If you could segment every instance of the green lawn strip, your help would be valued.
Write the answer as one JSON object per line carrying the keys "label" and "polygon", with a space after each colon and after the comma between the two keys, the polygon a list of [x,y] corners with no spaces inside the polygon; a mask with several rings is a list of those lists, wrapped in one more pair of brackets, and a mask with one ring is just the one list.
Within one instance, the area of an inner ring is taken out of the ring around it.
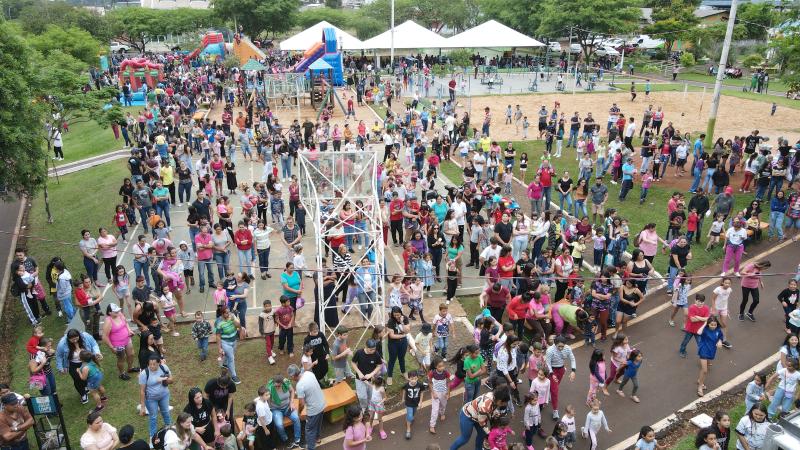
{"label": "green lawn strip", "polygon": [[[690,72],[685,73],[679,73],[678,78],[684,80],[714,84],[716,80],[716,76]],[[744,76],[738,79],[728,78],[723,79],[723,85],[739,87],[746,86],[749,88],[751,80],[751,76]],[[769,90],[778,93],[784,93],[788,90],[788,86],[778,78],[774,78],[774,75],[770,75],[769,86]]]}
{"label": "green lawn strip", "polygon": [[780,107],[787,107],[793,109],[800,110],[800,100],[796,100],[790,99],[784,96],[779,96],[767,95],[750,92],[745,92],[738,90],[723,90],[722,93],[724,95],[741,98],[743,99],[756,101],[765,103],[764,104],[765,111],[769,111],[773,102],[777,104]]}
{"label": "green lawn strip", "polygon": [[[61,164],[80,160],[107,153],[116,150],[122,149],[124,145],[124,140],[121,134],[118,140],[114,138],[114,134],[111,128],[103,128],[96,122],[92,120],[88,120],[70,124],[69,132],[63,133],[63,141],[64,161],[60,161]],[[143,107],[126,107],[122,110],[135,115]]]}
{"label": "green lawn strip", "polygon": [[[735,428],[739,421],[745,414],[745,404],[742,402],[733,408],[727,411],[730,418],[731,428]],[[694,444],[695,440],[695,433],[691,433],[674,444],[673,450],[695,450],[696,448]],[[735,430],[731,433],[735,443],[736,436]]]}

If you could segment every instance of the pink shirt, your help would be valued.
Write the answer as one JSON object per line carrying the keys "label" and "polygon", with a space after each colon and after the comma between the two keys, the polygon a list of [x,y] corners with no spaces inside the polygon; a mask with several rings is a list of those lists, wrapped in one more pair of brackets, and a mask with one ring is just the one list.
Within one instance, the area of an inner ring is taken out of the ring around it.
{"label": "pink shirt", "polygon": [[210,260],[213,255],[213,248],[200,248],[201,245],[206,245],[211,243],[212,241],[211,235],[207,233],[201,233],[195,236],[195,243],[197,247],[197,261]]}
{"label": "pink shirt", "polygon": [[[110,248],[106,249],[100,249],[101,257],[104,258],[112,258],[117,256],[117,251],[115,245]],[[116,240],[113,236],[109,235],[105,237],[105,238],[101,236],[96,239],[98,244],[98,246],[103,245],[114,245]]]}
{"label": "pink shirt", "polygon": [[640,234],[641,239],[640,240],[638,247],[643,253],[646,256],[653,256],[657,253],[658,245],[658,233],[654,230],[643,230]]}
{"label": "pink shirt", "polygon": [[366,443],[354,446],[348,446],[346,442],[350,440],[356,441],[365,439],[366,435],[366,428],[363,423],[359,423],[349,427],[345,430],[345,434],[343,446],[344,450],[366,450]]}
{"label": "pink shirt", "polygon": [[756,272],[752,275],[744,275],[741,280],[741,287],[745,288],[758,289],[760,282],[760,272],[753,264],[749,264],[743,268],[742,273],[751,272]]}

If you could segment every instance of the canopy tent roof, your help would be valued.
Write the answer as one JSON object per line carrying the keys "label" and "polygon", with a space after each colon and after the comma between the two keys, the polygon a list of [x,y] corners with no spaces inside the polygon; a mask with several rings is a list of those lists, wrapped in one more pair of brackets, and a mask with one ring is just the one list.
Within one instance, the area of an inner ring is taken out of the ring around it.
{"label": "canopy tent roof", "polygon": [[324,60],[325,59],[320,58],[313,62],[309,67],[310,70],[332,70],[333,68],[329,63]]}
{"label": "canopy tent roof", "polygon": [[280,49],[286,51],[305,51],[318,42],[322,42],[322,37],[323,29],[329,27],[334,29],[339,43],[339,47],[343,50],[358,50],[362,48],[362,42],[354,36],[325,21],[322,21],[281,42],[280,43]]}
{"label": "canopy tent roof", "polygon": [[267,69],[268,68],[256,60],[251,58],[241,67],[241,70],[250,71],[262,71]]}
{"label": "canopy tent roof", "polygon": [[489,21],[448,38],[444,47],[449,48],[505,48],[538,47],[546,45],[500,23],[494,20]]}
{"label": "canopy tent roof", "polygon": [[[409,20],[395,27],[394,32],[394,49],[425,49],[442,48],[447,46],[447,39],[436,33]],[[392,29],[382,33],[363,42],[363,49],[388,49],[392,47]]]}

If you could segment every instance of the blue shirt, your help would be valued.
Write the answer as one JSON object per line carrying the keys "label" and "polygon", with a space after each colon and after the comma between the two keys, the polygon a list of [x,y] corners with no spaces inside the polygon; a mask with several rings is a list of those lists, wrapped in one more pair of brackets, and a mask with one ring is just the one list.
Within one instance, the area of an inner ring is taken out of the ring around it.
{"label": "blue shirt", "polygon": [[698,158],[699,156],[703,151],[703,145],[702,140],[698,138],[695,142],[694,145],[693,157]]}
{"label": "blue shirt", "polygon": [[635,171],[635,167],[630,163],[625,162],[622,167],[623,176],[622,181],[633,180],[633,175]]}
{"label": "blue shirt", "polygon": [[637,363],[628,359],[624,371],[624,376],[628,378],[632,378],[636,376],[639,369],[642,363],[641,361]]}
{"label": "blue shirt", "polygon": [[717,349],[717,342],[718,342],[723,340],[723,335],[721,329],[719,328],[712,330],[706,327],[698,337],[698,354],[699,358],[707,360],[713,360],[715,357]]}

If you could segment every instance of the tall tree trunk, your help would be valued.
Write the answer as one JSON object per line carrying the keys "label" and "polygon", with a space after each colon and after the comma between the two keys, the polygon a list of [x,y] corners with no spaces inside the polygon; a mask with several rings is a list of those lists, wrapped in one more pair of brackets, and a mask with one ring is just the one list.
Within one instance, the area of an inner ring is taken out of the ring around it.
{"label": "tall tree trunk", "polygon": [[47,218],[47,222],[51,225],[54,221],[51,212],[49,201],[49,196],[47,184],[47,181],[45,181],[44,190],[43,189],[44,194],[45,210],[46,210]]}

